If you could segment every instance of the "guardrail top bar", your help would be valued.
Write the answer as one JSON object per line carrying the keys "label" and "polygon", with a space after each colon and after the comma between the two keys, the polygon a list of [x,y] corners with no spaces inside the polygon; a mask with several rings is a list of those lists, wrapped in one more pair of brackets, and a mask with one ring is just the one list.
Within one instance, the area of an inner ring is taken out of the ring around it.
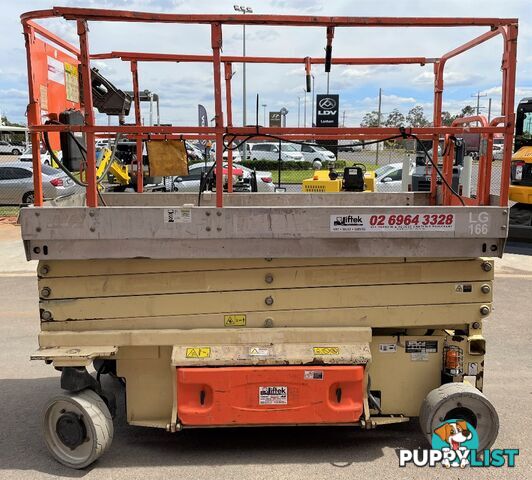
{"label": "guardrail top bar", "polygon": [[176,14],[133,11],[67,7],[53,7],[52,9],[32,11],[22,15],[21,20],[54,17],[62,17],[68,20],[124,21],[134,22],[179,23],[206,24],[219,23],[237,25],[304,26],[365,27],[446,27],[487,26],[495,28],[504,25],[517,24],[518,20],[514,18],[462,18],[440,17],[376,17],[316,16],[270,15],[245,14],[245,16],[236,14],[219,15],[197,14]]}

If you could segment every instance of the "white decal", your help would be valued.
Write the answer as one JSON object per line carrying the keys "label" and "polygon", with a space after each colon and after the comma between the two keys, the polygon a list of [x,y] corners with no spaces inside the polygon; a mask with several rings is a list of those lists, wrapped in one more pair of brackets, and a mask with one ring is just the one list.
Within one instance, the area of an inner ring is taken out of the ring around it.
{"label": "white decal", "polygon": [[455,215],[452,213],[443,213],[439,214],[342,214],[330,216],[330,232],[376,232],[399,231],[454,231],[455,227]]}

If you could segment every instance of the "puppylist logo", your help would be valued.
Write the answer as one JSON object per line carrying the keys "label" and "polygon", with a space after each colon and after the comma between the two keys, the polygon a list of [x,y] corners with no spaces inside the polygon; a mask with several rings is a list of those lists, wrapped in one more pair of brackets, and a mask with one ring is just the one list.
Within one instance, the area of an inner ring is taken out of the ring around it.
{"label": "puppylist logo", "polygon": [[457,419],[452,419],[444,421],[433,431],[431,442],[433,448],[412,450],[403,449],[399,450],[399,467],[405,467],[409,462],[419,467],[435,467],[439,464],[446,468],[457,467],[463,468],[470,467],[514,467],[516,458],[519,454],[519,449],[492,449],[478,450],[479,444],[478,435],[474,427],[466,421]]}

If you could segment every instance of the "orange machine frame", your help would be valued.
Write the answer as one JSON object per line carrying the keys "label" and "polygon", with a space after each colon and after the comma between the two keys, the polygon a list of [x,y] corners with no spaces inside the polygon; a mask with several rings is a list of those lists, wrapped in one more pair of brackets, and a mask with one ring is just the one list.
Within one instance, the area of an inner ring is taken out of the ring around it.
{"label": "orange machine frame", "polygon": [[[499,206],[507,206],[514,128],[514,107],[518,19],[479,18],[365,17],[333,17],[265,15],[203,15],[169,14],[81,8],[55,7],[51,9],[26,13],[21,16],[26,41],[29,91],[28,121],[31,134],[33,151],[35,206],[43,206],[42,182],[39,143],[41,131],[57,132],[68,131],[85,133],[87,140],[87,207],[98,207],[95,150],[95,134],[124,134],[135,138],[137,143],[137,169],[142,172],[142,142],[143,138],[160,139],[170,138],[215,140],[221,146],[226,134],[235,139],[253,135],[270,134],[280,136],[287,141],[295,139],[342,139],[353,140],[386,138],[400,133],[397,128],[310,128],[236,127],[232,125],[231,102],[231,65],[238,62],[257,63],[304,64],[308,74],[312,65],[325,64],[325,58],[247,57],[221,55],[223,25],[257,25],[325,28],[326,45],[332,46],[335,28],[358,27],[488,27],[487,32],[437,58],[415,57],[377,58],[332,58],[332,65],[371,65],[434,64],[434,97],[433,126],[406,129],[421,138],[434,140],[433,157],[437,162],[439,137],[467,132],[480,133],[490,146],[496,133],[505,137]],[[215,119],[215,127],[181,126],[141,126],[137,64],[141,61],[194,62],[208,62],[213,64]],[[483,116],[459,119],[450,127],[444,127],[441,120],[444,84],[444,69],[448,60],[498,35],[503,38],[501,115],[490,122]],[[90,55],[87,21],[205,24],[211,25],[211,39],[212,55],[183,55],[135,52],[114,52]],[[42,125],[40,87],[33,74],[39,57],[35,42],[36,33],[78,58],[81,74],[85,126]],[[99,126],[95,122],[90,81],[90,58],[118,58],[130,62],[133,79],[135,114],[135,125],[121,126]],[[488,147],[479,162],[479,178],[476,198],[461,197],[465,205],[489,205],[489,200],[492,152]],[[74,47],[33,21],[58,16],[76,22],[80,48]],[[222,171],[223,167],[223,148],[216,148],[216,205],[223,207]],[[452,173],[452,148],[443,159],[443,174],[450,181]],[[224,122],[222,92],[222,62],[225,66],[226,96],[226,119]],[[457,205],[461,203],[456,197],[444,191],[442,205]],[[431,200],[436,205],[436,170],[432,169]],[[232,179],[232,154],[229,150],[228,159],[229,179]],[[138,191],[142,193],[142,176],[138,175]]]}

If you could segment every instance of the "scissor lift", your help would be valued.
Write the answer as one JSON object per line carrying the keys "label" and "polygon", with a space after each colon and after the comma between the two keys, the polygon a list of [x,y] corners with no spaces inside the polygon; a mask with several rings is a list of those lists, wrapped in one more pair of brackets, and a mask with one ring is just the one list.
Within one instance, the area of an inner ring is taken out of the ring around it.
{"label": "scissor lift", "polygon": [[[96,460],[112,442],[115,401],[99,380],[106,372],[125,380],[127,419],[130,424],[163,428],[172,432],[191,427],[210,426],[335,424],[370,428],[420,417],[423,433],[429,437],[442,418],[462,418],[476,426],[482,449],[491,446],[497,435],[499,417],[482,392],[486,344],[481,325],[492,309],[493,257],[502,256],[508,225],[507,202],[514,121],[513,110],[516,57],[517,20],[490,18],[395,18],[253,15],[184,15],[58,7],[22,15],[28,57],[29,101],[28,116],[34,155],[35,205],[21,210],[22,233],[28,259],[39,259],[40,347],[32,358],[45,360],[61,371],[61,394],[50,400],[44,414],[45,439],[51,454],[65,465],[81,469]],[[310,128],[236,127],[232,125],[231,102],[232,63],[303,64],[308,76],[315,65],[434,65],[434,125],[421,128]],[[440,168],[433,167],[429,193],[312,193],[232,194],[232,147],[244,140],[272,137],[289,141],[388,139],[394,137],[433,140],[432,161],[437,165],[439,138],[448,144]],[[223,193],[223,148],[216,148],[216,191],[199,196],[179,193],[142,193],[142,175],[137,175],[139,193],[97,193],[95,135],[123,136],[137,141],[137,171],[143,171],[142,141],[204,139],[228,147],[228,193]],[[138,62],[207,62],[213,65],[215,121],[214,127],[140,125]],[[451,126],[442,126],[443,75],[447,60],[495,37],[502,38],[502,115],[489,122],[482,115],[459,119]],[[356,28],[435,27],[485,27],[487,32],[439,57],[338,58],[331,54],[335,29]],[[87,23],[99,21],[211,25],[212,55],[198,55],[115,52],[90,54]],[[222,27],[241,24],[323,29],[326,58],[222,56]],[[52,206],[43,203],[39,143],[43,131],[56,141],[60,132],[82,132],[86,139],[86,194]],[[92,107],[90,59],[120,59],[131,64],[135,125],[97,125]],[[466,132],[479,133],[486,145],[478,162],[479,181],[474,196],[464,196],[450,188],[454,155],[452,137]],[[74,47],[38,24],[39,19],[59,17],[76,23],[80,42]],[[500,195],[490,195],[492,141],[495,133],[505,136]],[[42,114],[57,114],[68,107],[82,110],[84,125],[45,124]],[[65,88],[60,88],[42,67],[50,56],[65,66]],[[225,78],[225,110],[221,88]],[[92,364],[98,375],[88,372]]]}

